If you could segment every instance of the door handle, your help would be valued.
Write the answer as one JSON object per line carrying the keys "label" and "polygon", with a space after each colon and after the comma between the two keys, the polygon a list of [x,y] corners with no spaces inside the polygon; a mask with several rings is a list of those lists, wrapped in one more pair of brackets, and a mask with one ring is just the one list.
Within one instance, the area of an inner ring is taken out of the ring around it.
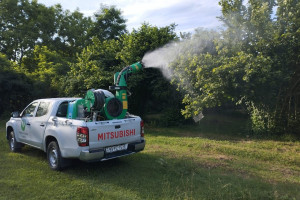
{"label": "door handle", "polygon": [[65,124],[68,125],[72,125],[72,122],[69,122],[69,120],[65,120]]}
{"label": "door handle", "polygon": [[44,124],[40,124],[41,127],[44,127],[46,125]]}
{"label": "door handle", "polygon": [[30,123],[25,124],[29,126],[30,126]]}

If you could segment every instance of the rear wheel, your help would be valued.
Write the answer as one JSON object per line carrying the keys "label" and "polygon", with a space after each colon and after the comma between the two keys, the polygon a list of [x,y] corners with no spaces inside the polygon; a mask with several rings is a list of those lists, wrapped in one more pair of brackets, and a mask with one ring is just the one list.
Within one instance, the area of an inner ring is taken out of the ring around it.
{"label": "rear wheel", "polygon": [[13,152],[20,152],[21,150],[22,144],[16,141],[15,135],[13,130],[12,130],[9,135],[9,141],[8,139],[10,150]]}
{"label": "rear wheel", "polygon": [[58,145],[56,141],[51,141],[53,142],[50,142],[47,148],[47,158],[49,165],[52,170],[62,170],[65,165],[66,161],[61,155],[61,153]]}

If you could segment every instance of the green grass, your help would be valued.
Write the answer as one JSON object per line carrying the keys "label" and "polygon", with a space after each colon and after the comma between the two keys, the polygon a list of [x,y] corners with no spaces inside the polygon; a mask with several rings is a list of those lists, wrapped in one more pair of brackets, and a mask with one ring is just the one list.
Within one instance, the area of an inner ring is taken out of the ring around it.
{"label": "green grass", "polygon": [[239,118],[232,119],[221,116],[211,116],[200,122],[200,126],[187,126],[179,128],[165,128],[145,127],[147,141],[146,148],[143,152],[126,157],[104,162],[92,163],[84,163],[76,160],[72,166],[61,172],[52,171],[48,166],[46,156],[43,152],[27,146],[19,153],[11,153],[5,138],[5,121],[0,122],[0,199],[146,199],[300,199],[300,142],[296,142],[253,139],[247,135],[238,133],[243,127],[243,120]]}

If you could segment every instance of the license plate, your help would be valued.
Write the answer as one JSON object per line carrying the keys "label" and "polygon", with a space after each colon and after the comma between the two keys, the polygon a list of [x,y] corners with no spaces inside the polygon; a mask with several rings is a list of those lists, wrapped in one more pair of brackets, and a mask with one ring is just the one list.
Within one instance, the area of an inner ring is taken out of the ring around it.
{"label": "license plate", "polygon": [[125,145],[120,145],[116,146],[108,147],[105,149],[106,153],[111,153],[124,150],[127,150],[128,144],[123,144]]}

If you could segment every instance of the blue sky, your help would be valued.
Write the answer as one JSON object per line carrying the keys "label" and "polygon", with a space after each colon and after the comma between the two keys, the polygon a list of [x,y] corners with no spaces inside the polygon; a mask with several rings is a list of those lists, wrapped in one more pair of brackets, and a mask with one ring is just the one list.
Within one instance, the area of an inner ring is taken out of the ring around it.
{"label": "blue sky", "polygon": [[209,28],[218,28],[221,24],[216,17],[221,15],[220,8],[218,4],[218,0],[37,0],[41,3],[50,6],[60,3],[64,9],[67,9],[73,11],[77,8],[87,16],[92,16],[99,9],[101,4],[110,5],[115,5],[123,12],[122,14],[127,21],[127,28],[130,32],[133,28],[138,29],[143,22],[148,22],[152,25],[155,25],[161,27],[174,23],[178,24],[175,32],[191,32],[196,28],[200,27]]}

